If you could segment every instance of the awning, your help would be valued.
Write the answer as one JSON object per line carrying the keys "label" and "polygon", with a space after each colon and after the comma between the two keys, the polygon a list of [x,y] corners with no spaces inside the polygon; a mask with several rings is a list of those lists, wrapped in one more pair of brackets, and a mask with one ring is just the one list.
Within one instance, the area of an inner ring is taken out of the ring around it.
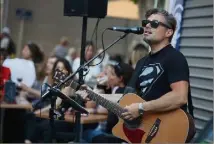
{"label": "awning", "polygon": [[108,3],[108,9],[107,16],[112,17],[122,18],[138,20],[139,18],[138,5],[133,3],[132,1],[128,0],[109,0]]}

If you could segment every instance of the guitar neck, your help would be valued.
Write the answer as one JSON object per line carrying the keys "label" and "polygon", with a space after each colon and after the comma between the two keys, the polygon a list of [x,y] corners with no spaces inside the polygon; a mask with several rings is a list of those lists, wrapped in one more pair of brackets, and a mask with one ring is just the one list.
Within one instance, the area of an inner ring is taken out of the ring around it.
{"label": "guitar neck", "polygon": [[120,106],[116,103],[110,101],[106,99],[98,94],[97,94],[90,90],[86,90],[89,95],[88,97],[92,100],[94,101],[98,104],[99,104],[108,110],[114,113],[115,114],[119,117],[121,117],[121,115],[125,110]]}
{"label": "guitar neck", "polygon": [[[88,98],[94,101],[98,104],[102,106],[108,110],[112,112],[117,115],[117,116],[122,118],[121,115],[124,111],[125,113],[125,109],[120,106],[119,105],[119,104],[112,102],[108,100],[96,93],[91,90],[85,89],[83,90],[86,90],[89,95],[88,97],[90,97]],[[74,81],[73,80],[70,84],[71,87],[75,89],[78,89],[76,88],[80,85]]]}

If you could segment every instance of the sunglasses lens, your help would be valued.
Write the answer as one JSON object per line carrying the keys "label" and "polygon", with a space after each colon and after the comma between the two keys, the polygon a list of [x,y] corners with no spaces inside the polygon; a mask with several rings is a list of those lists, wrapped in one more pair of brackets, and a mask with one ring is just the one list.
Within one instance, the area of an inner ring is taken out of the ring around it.
{"label": "sunglasses lens", "polygon": [[157,28],[159,26],[159,22],[157,21],[152,21],[150,22],[151,24],[152,29],[153,28]]}
{"label": "sunglasses lens", "polygon": [[150,22],[147,20],[142,20],[142,27],[146,27],[146,25]]}
{"label": "sunglasses lens", "polygon": [[152,28],[157,28],[159,26],[159,22],[157,21],[152,21],[146,20],[142,20],[142,27],[146,27],[147,24],[150,23]]}

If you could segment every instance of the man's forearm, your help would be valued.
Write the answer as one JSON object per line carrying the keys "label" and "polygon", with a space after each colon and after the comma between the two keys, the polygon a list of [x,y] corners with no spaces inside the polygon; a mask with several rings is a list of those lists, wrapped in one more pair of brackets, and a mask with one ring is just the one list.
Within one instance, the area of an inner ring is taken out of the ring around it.
{"label": "man's forearm", "polygon": [[149,112],[149,111],[153,112],[151,111],[167,111],[172,110],[178,108],[179,108],[186,103],[186,101],[182,99],[182,97],[178,95],[178,93],[171,91],[173,92],[170,92],[162,96],[161,98],[154,100],[146,102],[143,103],[144,109],[144,110]]}

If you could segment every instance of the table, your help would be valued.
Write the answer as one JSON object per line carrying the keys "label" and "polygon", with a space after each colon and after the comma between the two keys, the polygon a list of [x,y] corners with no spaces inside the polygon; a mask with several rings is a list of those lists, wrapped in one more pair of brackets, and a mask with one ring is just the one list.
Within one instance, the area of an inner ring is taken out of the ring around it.
{"label": "table", "polygon": [[32,109],[32,105],[30,104],[10,104],[2,103],[4,104],[0,104],[0,108],[3,109],[22,109],[31,110]]}
{"label": "table", "polygon": [[[80,135],[80,139],[82,138],[82,134],[83,130],[82,124],[89,124],[102,122],[108,119],[107,118],[108,115],[104,114],[106,115],[102,114],[90,114],[88,115],[82,115],[80,119],[80,122],[81,124],[79,128],[80,128],[79,135]],[[75,121],[75,115],[65,115],[65,121],[68,122],[74,123]],[[40,114],[36,114],[37,118],[38,117],[49,119],[49,114],[48,112],[44,113],[44,112]]]}
{"label": "table", "polygon": [[[88,116],[86,115],[87,116],[83,115],[81,117],[81,124],[85,124],[96,123],[101,122],[107,120],[107,115],[101,114],[89,114]],[[72,115],[65,115],[65,121],[74,123],[74,117],[76,116]],[[47,112],[45,113],[41,113],[41,118],[44,118],[49,119],[49,113]],[[36,114],[37,117],[40,117],[40,114]]]}
{"label": "table", "polygon": [[0,142],[3,142],[3,129],[4,119],[5,109],[19,109],[32,110],[32,105],[30,104],[14,104],[0,103],[1,116],[0,123]]}

